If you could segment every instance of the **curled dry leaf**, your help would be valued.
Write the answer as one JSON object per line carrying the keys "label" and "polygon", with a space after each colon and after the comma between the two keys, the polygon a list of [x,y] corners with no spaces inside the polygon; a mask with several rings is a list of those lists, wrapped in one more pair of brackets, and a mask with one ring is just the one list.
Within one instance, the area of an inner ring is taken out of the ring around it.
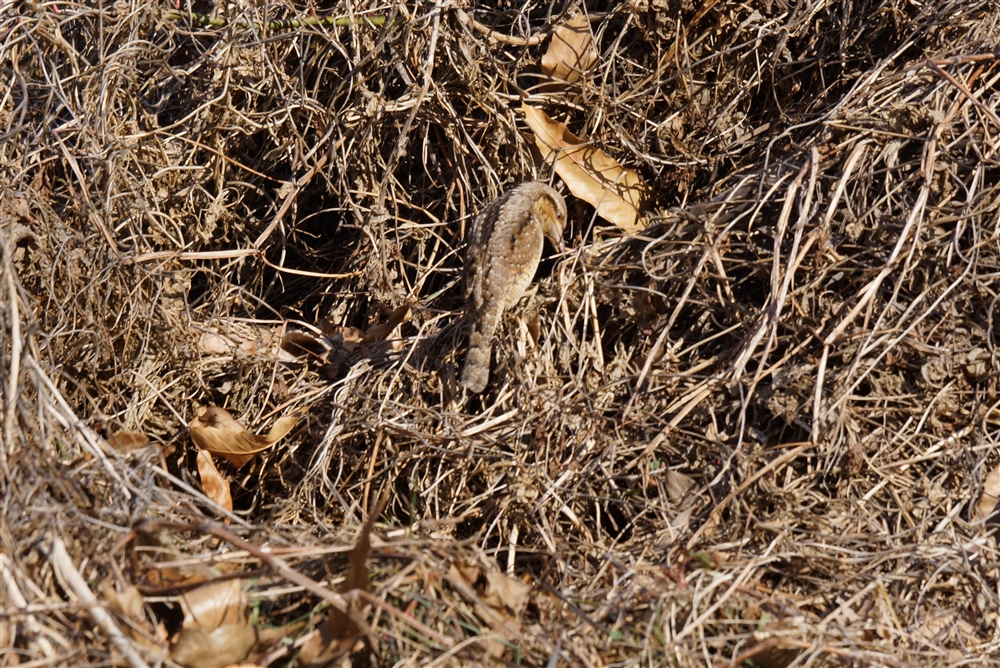
{"label": "curled dry leaf", "polygon": [[394,329],[411,318],[411,310],[413,303],[408,301],[392,312],[384,323],[370,327],[365,334],[364,341],[369,344],[383,340],[389,336]]}
{"label": "curled dry leaf", "polygon": [[335,349],[343,350],[346,354],[352,355],[359,350],[365,341],[365,333],[358,328],[349,326],[343,327],[331,327],[328,335],[331,343]]}
{"label": "curled dry leaf", "polygon": [[216,503],[227,510],[232,511],[233,505],[229,481],[219,472],[210,453],[205,450],[200,450],[197,455],[197,464],[202,487],[205,494]]}
{"label": "curled dry leaf", "polygon": [[296,413],[278,419],[266,436],[255,435],[242,426],[227,410],[217,407],[201,407],[196,410],[194,419],[189,425],[192,437],[196,445],[202,449],[225,458],[238,468],[242,467],[258,453],[269,448],[292,430],[302,414]]}
{"label": "curled dry leaf", "polygon": [[183,630],[172,647],[170,657],[173,662],[191,668],[221,668],[235,664],[245,659],[257,642],[257,628],[248,623],[242,623],[221,626],[211,631],[196,628]]}
{"label": "curled dry leaf", "polygon": [[189,668],[221,668],[243,660],[257,642],[257,629],[246,619],[247,597],[240,580],[234,579],[209,583],[188,592],[180,598],[181,608],[184,612],[184,620],[181,624],[181,631],[170,650],[170,657],[173,661]]}
{"label": "curled dry leaf", "polygon": [[112,585],[107,585],[101,589],[101,594],[111,608],[116,609],[132,622],[127,627],[132,639],[137,645],[153,652],[160,653],[166,646],[167,633],[164,625],[161,621],[156,625],[155,629],[151,629],[146,617],[144,606],[144,598],[135,585],[130,585],[120,592]]}
{"label": "curled dry leaf", "polygon": [[257,630],[246,618],[247,597],[239,578],[210,583],[186,593],[179,599],[184,613],[181,632],[171,648],[171,659],[177,663],[193,668],[220,668],[243,660],[257,642]]}
{"label": "curled dry leaf", "polygon": [[541,61],[541,71],[550,77],[572,83],[579,80],[594,67],[599,57],[589,19],[584,14],[578,14],[563,24],[556,27],[548,48]]}
{"label": "curled dry leaf", "polygon": [[149,443],[149,437],[141,432],[123,431],[119,431],[108,437],[108,443],[117,450],[128,450],[143,446]]}
{"label": "curled dry leaf", "polygon": [[358,353],[366,354],[370,349],[387,346],[397,349],[401,349],[401,342],[383,343],[399,325],[411,319],[413,302],[407,301],[390,313],[385,322],[369,327],[366,332],[356,327],[336,325],[327,320],[320,323],[324,339],[303,332],[288,332],[283,343],[283,349],[298,357],[308,354],[316,358],[322,358],[337,364]]}
{"label": "curled dry leaf", "polygon": [[116,609],[121,612],[129,619],[140,624],[145,622],[144,601],[142,596],[138,589],[135,585],[129,585],[124,591],[120,592],[112,585],[108,585],[101,589],[101,594],[112,608]]}
{"label": "curled dry leaf", "polygon": [[488,605],[496,611],[502,612],[506,609],[518,616],[528,602],[528,596],[531,591],[531,586],[500,572],[490,570],[477,563],[469,563],[459,562],[452,564],[451,569],[453,575],[460,578],[470,592],[480,588],[482,602]]}
{"label": "curled dry leaf", "polygon": [[1000,500],[1000,465],[999,465],[989,472],[984,482],[982,495],[979,501],[974,508],[972,520],[978,522],[984,520],[992,514],[996,508],[998,500]]}
{"label": "curled dry leaf", "polygon": [[573,195],[595,206],[598,215],[631,234],[640,230],[646,225],[641,210],[645,203],[647,188],[636,172],[623,168],[615,159],[571,133],[565,124],[553,120],[546,113],[527,104],[521,104],[527,123],[534,133],[537,146],[546,162],[553,162],[555,171],[566,183]]}
{"label": "curled dry leaf", "polygon": [[316,359],[323,359],[332,347],[322,339],[308,332],[294,331],[289,331],[285,335],[281,343],[281,349],[296,359],[302,357],[308,357]]}
{"label": "curled dry leaf", "polygon": [[678,471],[672,469],[668,469],[665,475],[665,479],[667,495],[671,503],[677,503],[681,501],[694,484],[694,480],[688,476]]}
{"label": "curled dry leaf", "polygon": [[203,353],[211,355],[253,355],[259,351],[261,344],[270,347],[275,339],[274,333],[264,328],[245,325],[228,327],[225,333],[213,327],[207,328],[201,335],[198,342],[198,349]]}
{"label": "curled dry leaf", "polygon": [[503,573],[489,571],[485,573],[487,582],[486,591],[483,597],[483,601],[492,607],[499,610],[507,608],[515,615],[519,615],[524,609],[528,602],[528,596],[531,590],[530,585],[526,584]]}
{"label": "curled dry leaf", "polygon": [[209,631],[226,624],[237,624],[243,621],[246,598],[242,583],[239,579],[225,579],[205,584],[183,594],[180,598],[181,608],[184,614],[182,628],[189,629],[198,628]]}

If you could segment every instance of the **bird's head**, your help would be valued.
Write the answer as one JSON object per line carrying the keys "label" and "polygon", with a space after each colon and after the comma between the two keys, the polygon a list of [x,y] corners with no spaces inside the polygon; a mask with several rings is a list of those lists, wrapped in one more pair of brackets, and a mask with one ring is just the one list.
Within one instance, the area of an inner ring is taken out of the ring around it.
{"label": "bird's head", "polygon": [[561,252],[565,251],[563,235],[567,219],[567,208],[564,199],[558,192],[549,186],[545,186],[543,191],[534,204],[534,214],[539,222],[544,236]]}

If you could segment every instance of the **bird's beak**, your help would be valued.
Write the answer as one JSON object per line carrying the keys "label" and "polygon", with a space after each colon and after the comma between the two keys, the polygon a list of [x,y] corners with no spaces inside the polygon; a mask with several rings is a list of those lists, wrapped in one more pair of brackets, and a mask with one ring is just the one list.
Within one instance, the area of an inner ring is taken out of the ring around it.
{"label": "bird's beak", "polygon": [[560,253],[564,253],[566,249],[564,241],[561,235],[558,239],[557,243],[557,247]]}

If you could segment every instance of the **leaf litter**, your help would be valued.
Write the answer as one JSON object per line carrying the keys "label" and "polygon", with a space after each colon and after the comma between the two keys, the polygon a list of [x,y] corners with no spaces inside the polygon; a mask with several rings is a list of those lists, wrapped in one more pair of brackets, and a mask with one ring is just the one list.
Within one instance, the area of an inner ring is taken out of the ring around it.
{"label": "leaf litter", "polygon": [[588,17],[583,14],[578,14],[568,20],[556,26],[547,49],[541,60],[540,70],[544,74],[571,84],[589,76],[599,59],[595,39]]}
{"label": "leaf litter", "polygon": [[219,407],[201,407],[195,410],[195,418],[188,424],[192,439],[202,451],[220,456],[230,462],[238,469],[245,465],[257,454],[272,447],[295,427],[301,416],[295,413],[281,417],[276,421],[266,435],[256,435],[250,432],[227,411]]}
{"label": "leaf litter", "polygon": [[565,124],[553,120],[543,111],[523,103],[522,108],[527,124],[534,133],[536,144],[544,162],[553,164],[555,172],[563,179],[572,194],[595,207],[597,215],[628,232],[634,233],[644,228],[647,223],[641,212],[644,205],[646,188],[636,172],[624,168],[613,158],[603,151],[571,133]]}

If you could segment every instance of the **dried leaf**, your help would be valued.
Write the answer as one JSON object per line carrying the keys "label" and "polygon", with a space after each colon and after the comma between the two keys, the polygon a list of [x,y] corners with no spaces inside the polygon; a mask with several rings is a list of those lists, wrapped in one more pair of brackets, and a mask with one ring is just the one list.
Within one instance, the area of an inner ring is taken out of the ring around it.
{"label": "dried leaf", "polygon": [[148,436],[141,432],[123,431],[119,431],[108,437],[108,443],[117,450],[127,450],[143,446],[149,443]]}
{"label": "dried leaf", "polygon": [[783,643],[784,638],[777,635],[770,635],[766,632],[760,631],[753,633],[753,639],[757,641],[756,645],[750,650],[740,655],[742,665],[754,665],[763,668],[785,668],[793,663],[802,652],[801,648],[794,646],[790,647]]}
{"label": "dried leaf", "polygon": [[994,511],[1000,498],[1000,465],[999,465],[989,472],[984,482],[982,495],[979,501],[974,508],[972,520],[977,522],[982,521],[991,515]]}
{"label": "dried leaf", "polygon": [[525,104],[521,104],[527,123],[535,134],[536,144],[546,162],[554,163],[554,169],[566,183],[573,195],[595,206],[598,215],[628,232],[638,232],[647,223],[641,213],[646,197],[647,188],[636,172],[621,167],[615,159],[571,133],[565,124],[553,120],[544,112]]}
{"label": "dried leaf", "polygon": [[205,450],[200,450],[197,455],[197,464],[202,488],[205,494],[216,503],[227,510],[232,511],[233,505],[229,481],[219,472],[210,453]]}
{"label": "dried leaf", "polygon": [[460,575],[470,588],[474,587],[479,580],[483,572],[482,568],[477,564],[461,562],[453,565],[457,575]]}
{"label": "dried leaf", "polygon": [[212,332],[205,332],[199,339],[198,344],[198,348],[203,354],[218,355],[225,355],[230,353],[238,347],[231,341],[220,334]]}
{"label": "dried leaf", "polygon": [[[303,646],[299,656],[300,665],[325,665],[334,658],[350,650],[355,644],[362,632],[348,614],[333,607],[324,622]],[[370,581],[367,562],[371,549],[370,535],[375,522],[382,512],[388,499],[388,494],[384,492],[369,516],[359,535],[354,547],[349,554],[350,568],[347,576],[340,589],[342,594],[353,590],[370,591]]]}
{"label": "dried leaf", "polygon": [[687,532],[693,512],[694,506],[690,504],[686,508],[677,513],[674,517],[670,519],[669,525],[669,532],[671,537],[677,539],[683,534]]}
{"label": "dried leaf", "polygon": [[203,332],[198,342],[198,349],[203,353],[211,355],[232,355],[236,354],[251,355],[259,351],[259,344],[257,338],[258,334],[255,330],[239,331],[228,331],[225,335],[212,327],[207,331]]}
{"label": "dried leaf", "polygon": [[243,661],[257,642],[257,630],[252,624],[244,623],[224,625],[209,631],[198,628],[182,630],[171,649],[171,660],[188,668],[222,668]]}
{"label": "dried leaf", "polygon": [[101,594],[108,603],[109,607],[119,611],[132,622],[127,628],[135,644],[156,653],[161,653],[166,646],[167,633],[162,622],[158,623],[155,628],[151,627],[147,620],[144,607],[144,599],[135,584],[129,586],[120,593],[112,584],[101,588]]}
{"label": "dried leaf", "polygon": [[146,563],[147,569],[142,575],[142,579],[146,585],[157,588],[170,589],[190,590],[201,584],[222,578],[225,574],[239,572],[243,567],[235,562],[220,562],[210,565],[200,562],[186,563],[182,565],[175,565],[164,566],[158,562],[152,561]]}
{"label": "dried leaf", "polygon": [[145,621],[144,604],[144,600],[136,585],[129,585],[123,592],[118,592],[114,585],[110,585],[105,587],[101,590],[101,594],[112,608],[116,609],[121,612],[132,621],[141,623]]}
{"label": "dried leaf", "polygon": [[331,343],[335,348],[339,348],[349,355],[354,353],[365,343],[365,333],[357,327],[338,327],[331,327],[328,334]]}
{"label": "dried leaf", "polygon": [[487,584],[483,601],[492,607],[501,610],[505,607],[518,616],[527,604],[531,586],[526,584],[503,573],[489,571],[485,573]]}
{"label": "dried leaf", "polygon": [[291,431],[300,418],[301,414],[295,413],[278,419],[266,436],[255,435],[246,430],[227,410],[217,407],[201,407],[195,411],[196,418],[189,424],[192,438],[198,447],[225,458],[239,469],[258,453],[267,449]]}
{"label": "dried leaf", "polygon": [[244,621],[244,610],[247,603],[241,579],[227,579],[212,582],[187,592],[180,597],[181,608],[184,613],[182,628],[189,629],[198,628],[209,631],[226,624],[237,624]]}
{"label": "dried leaf", "polygon": [[309,356],[317,358],[324,358],[330,349],[330,346],[323,340],[307,332],[295,331],[289,331],[285,335],[281,343],[282,350],[290,354],[296,358],[305,356]]}
{"label": "dried leaf", "polygon": [[578,81],[594,67],[599,57],[588,17],[580,13],[556,28],[548,48],[541,61],[541,71],[551,77],[569,82]]}
{"label": "dried leaf", "polygon": [[478,589],[481,593],[480,599],[492,608],[499,611],[506,609],[517,615],[523,610],[527,603],[531,587],[524,583],[503,573],[492,571],[476,563],[464,562],[451,563],[450,574],[464,585],[470,594]]}
{"label": "dried leaf", "polygon": [[666,473],[666,477],[665,484],[668,498],[672,503],[676,503],[682,500],[695,481],[688,476],[676,470],[668,469]]}
{"label": "dried leaf", "polygon": [[389,336],[396,327],[405,322],[409,321],[411,314],[412,302],[407,301],[392,312],[384,323],[370,327],[365,334],[365,343],[373,343],[383,340]]}

